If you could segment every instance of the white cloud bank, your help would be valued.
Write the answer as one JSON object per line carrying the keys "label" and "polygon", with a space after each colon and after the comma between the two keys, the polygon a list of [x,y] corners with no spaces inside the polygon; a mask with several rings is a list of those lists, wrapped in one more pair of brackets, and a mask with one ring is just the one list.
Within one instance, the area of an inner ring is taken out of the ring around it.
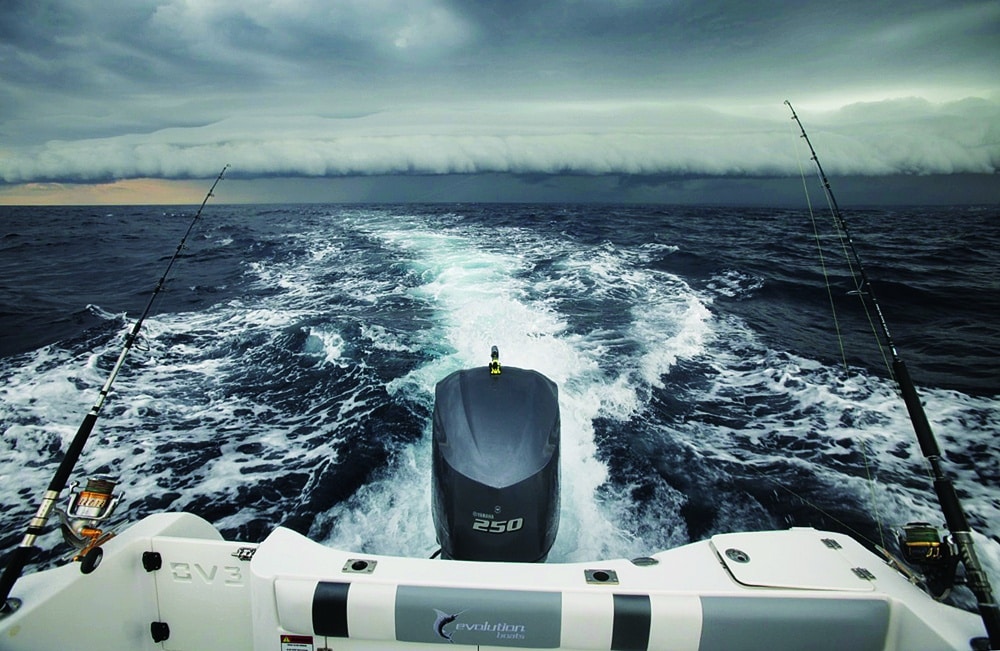
{"label": "white cloud bank", "polygon": [[[653,104],[540,104],[383,112],[361,117],[339,119],[291,116],[232,118],[202,127],[165,129],[154,132],[75,141],[51,141],[41,146],[9,149],[0,154],[0,179],[7,183],[50,181],[102,181],[133,178],[211,178],[226,162],[232,164],[232,175],[247,178],[273,176],[328,177],[406,174],[473,174],[477,173],[774,177],[797,175],[805,154],[784,106],[778,101],[763,114],[740,116],[702,108]],[[798,109],[828,173],[838,175],[996,174],[1000,166],[1000,103],[978,98],[938,105],[917,99],[851,105],[831,113]]]}

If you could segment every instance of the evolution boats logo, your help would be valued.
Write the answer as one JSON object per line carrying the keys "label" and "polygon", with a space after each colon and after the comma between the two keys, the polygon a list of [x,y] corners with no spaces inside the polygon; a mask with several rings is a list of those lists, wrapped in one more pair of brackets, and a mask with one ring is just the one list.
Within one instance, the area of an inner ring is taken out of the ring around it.
{"label": "evolution boats logo", "polygon": [[457,613],[447,613],[435,608],[436,618],[434,624],[434,630],[438,637],[454,644],[453,636],[459,633],[460,641],[464,641],[468,639],[467,633],[472,633],[477,641],[484,640],[526,640],[526,625],[501,622],[491,622],[487,620],[480,622],[471,622],[457,621],[467,611],[461,611]]}

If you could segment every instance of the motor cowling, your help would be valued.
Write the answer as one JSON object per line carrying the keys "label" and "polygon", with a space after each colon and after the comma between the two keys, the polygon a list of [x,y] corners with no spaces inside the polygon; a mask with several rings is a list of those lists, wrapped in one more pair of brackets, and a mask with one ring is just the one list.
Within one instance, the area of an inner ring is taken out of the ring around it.
{"label": "motor cowling", "polygon": [[433,517],[443,559],[525,562],[544,561],[554,541],[559,525],[559,490],[560,422],[557,386],[537,371],[499,366],[495,352],[491,366],[456,371],[436,385],[433,425],[433,460],[432,483]]}

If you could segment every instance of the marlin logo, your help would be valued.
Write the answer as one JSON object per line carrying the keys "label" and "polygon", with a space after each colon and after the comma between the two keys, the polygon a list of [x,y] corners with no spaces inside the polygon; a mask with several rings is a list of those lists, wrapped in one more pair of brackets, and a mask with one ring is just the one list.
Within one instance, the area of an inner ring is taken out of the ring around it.
{"label": "marlin logo", "polygon": [[459,616],[465,612],[464,610],[453,614],[449,614],[435,608],[434,610],[437,616],[434,625],[434,632],[440,637],[452,643],[452,634],[450,634],[444,629],[447,625],[455,621]]}

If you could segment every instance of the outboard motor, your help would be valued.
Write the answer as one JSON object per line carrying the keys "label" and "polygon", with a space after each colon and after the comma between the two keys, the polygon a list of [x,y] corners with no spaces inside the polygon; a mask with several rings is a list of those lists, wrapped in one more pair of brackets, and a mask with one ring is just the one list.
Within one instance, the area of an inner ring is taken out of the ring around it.
{"label": "outboard motor", "polygon": [[443,559],[526,562],[544,561],[554,541],[559,524],[559,472],[560,422],[557,385],[537,371],[500,366],[498,351],[494,345],[490,366],[453,372],[436,385],[433,421],[433,517]]}

